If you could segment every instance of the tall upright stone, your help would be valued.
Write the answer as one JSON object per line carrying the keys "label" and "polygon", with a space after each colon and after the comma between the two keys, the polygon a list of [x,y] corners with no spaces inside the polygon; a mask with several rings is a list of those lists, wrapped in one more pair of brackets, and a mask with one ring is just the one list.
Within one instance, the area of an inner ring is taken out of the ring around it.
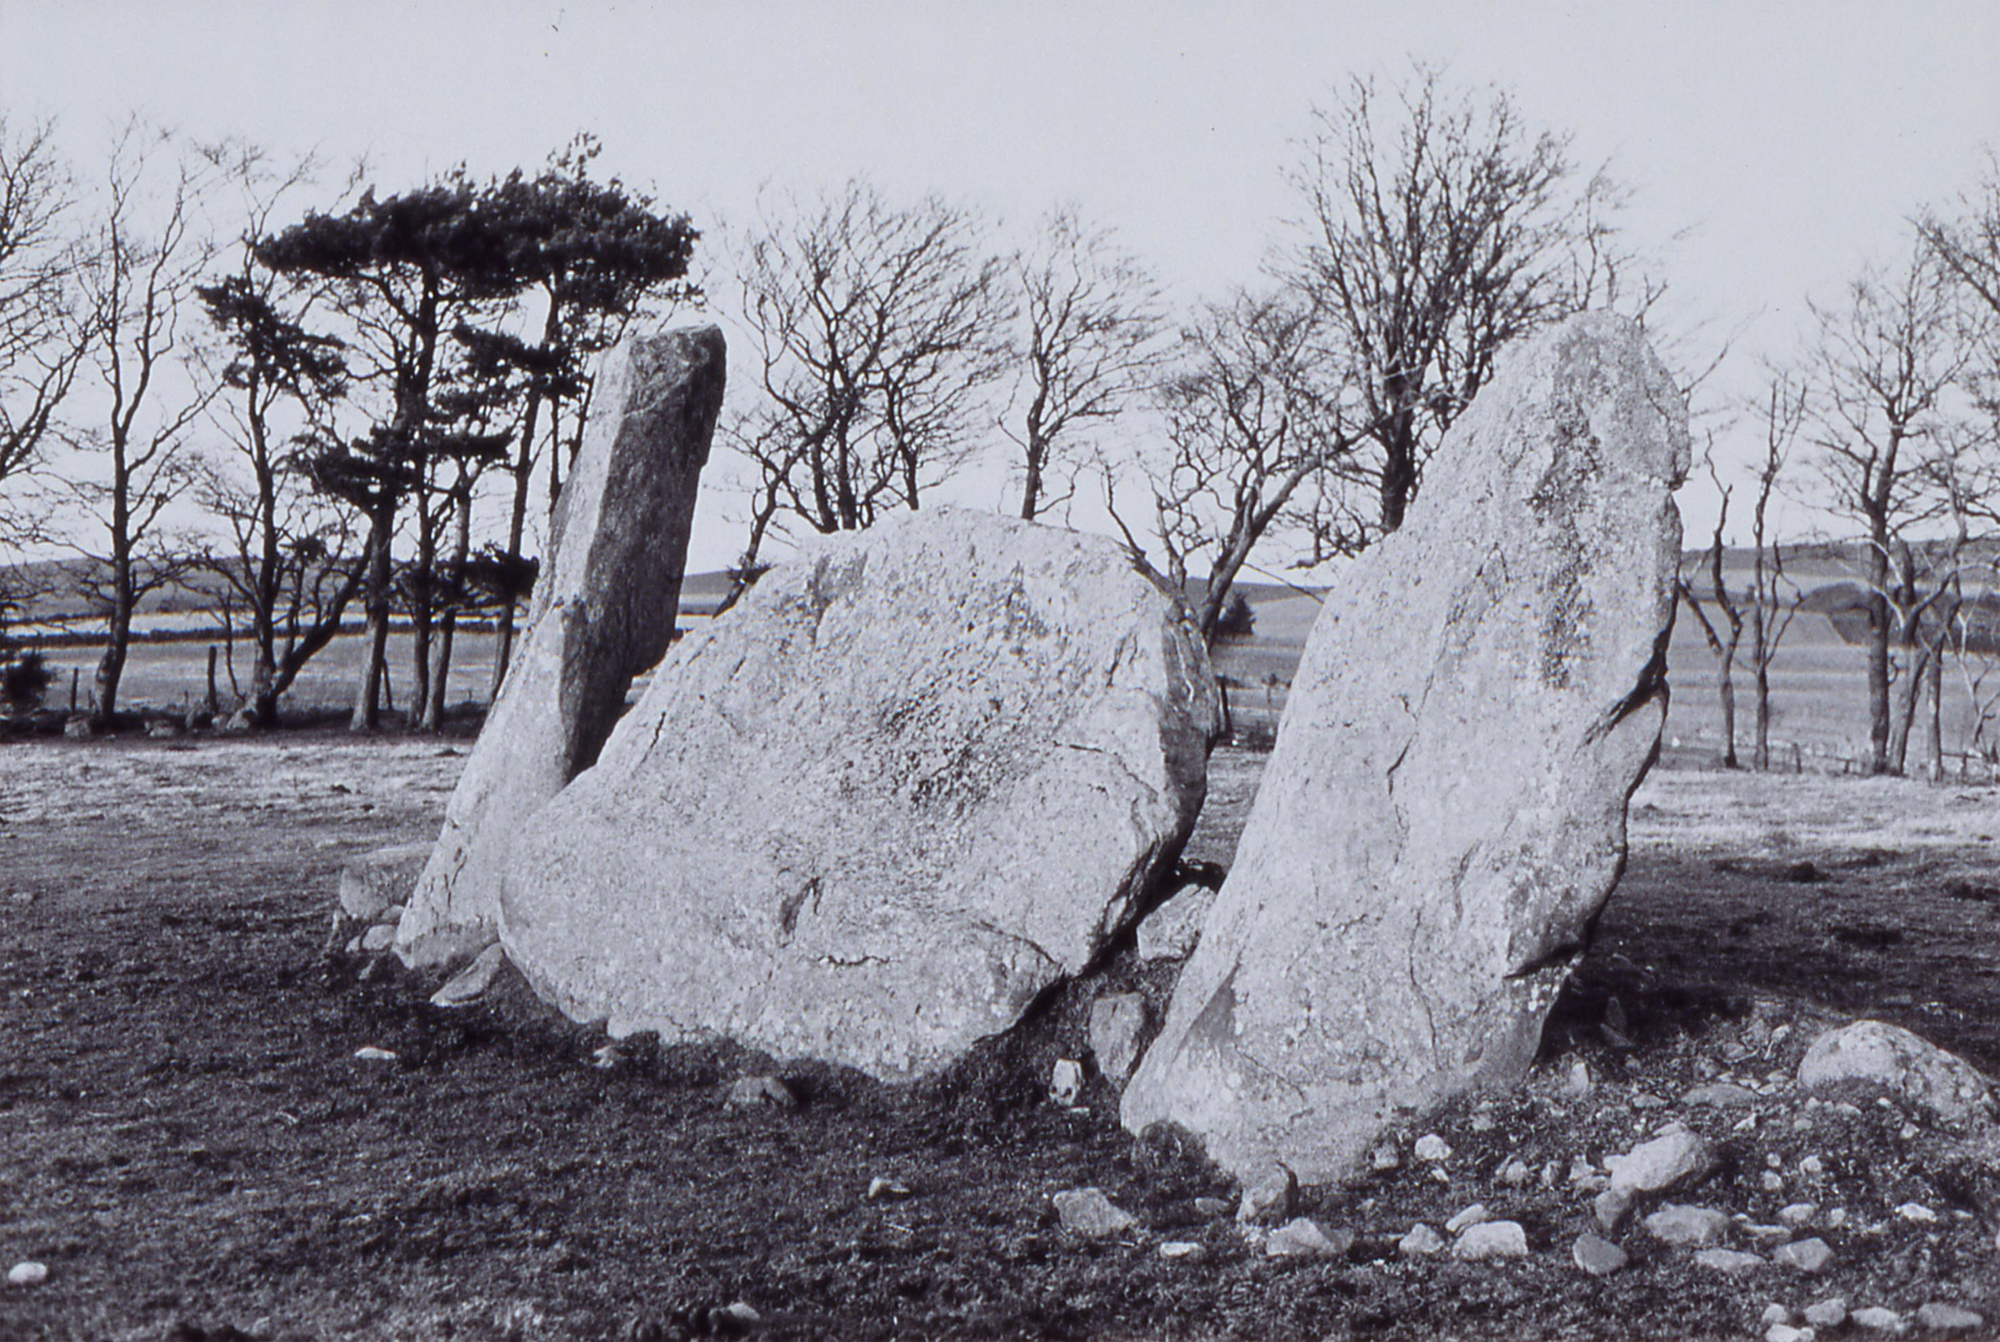
{"label": "tall upright stone", "polygon": [[1123,1095],[1122,1122],[1135,1133],[1162,1119],[1196,1132],[1223,1166],[1252,1178],[1281,1163],[1309,1183],[1351,1176],[1381,1128],[1472,1088],[1516,1082],[1533,1059],[1545,1013],[1624,865],[1626,801],[1655,755],[1665,707],[1664,650],[1672,619],[1681,530],[1670,492],[1685,478],[1689,453],[1683,397],[1633,324],[1596,313],[1571,320],[1512,351],[1443,443],[1403,528],[1361,557],[1330,595],[1311,635],[1233,867],[1178,983],[1164,1027]]}
{"label": "tall upright stone", "polygon": [[411,966],[445,963],[468,957],[495,941],[499,881],[514,836],[528,819],[596,758],[621,712],[632,679],[662,658],[675,628],[693,510],[723,395],[726,359],[721,330],[706,324],[623,341],[601,358],[582,444],[559,500],[549,558],[537,583],[529,626],[447,808],[443,829],[397,930],[396,951]]}
{"label": "tall upright stone", "polygon": [[1201,640],[1180,598],[1156,585],[1107,540],[974,512],[930,508],[829,540],[764,577],[729,615],[677,645],[594,765],[524,827],[502,890],[502,945],[536,990],[578,1020],[605,1020],[614,1035],[650,1029],[669,1042],[722,1035],[784,1058],[822,1058],[898,1081],[937,1070],[1009,1024],[1051,983],[1085,968],[1134,916],[1179,853],[1201,805],[1220,701]]}

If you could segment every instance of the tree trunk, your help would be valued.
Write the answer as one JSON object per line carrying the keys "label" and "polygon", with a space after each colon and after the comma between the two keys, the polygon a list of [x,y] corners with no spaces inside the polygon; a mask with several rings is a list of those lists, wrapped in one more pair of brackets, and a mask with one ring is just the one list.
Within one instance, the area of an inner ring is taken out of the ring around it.
{"label": "tree trunk", "polygon": [[108,628],[107,647],[94,672],[93,721],[97,727],[108,728],[113,725],[122,675],[128,657],[133,609],[135,603],[129,546],[122,534],[122,508],[119,501],[114,501],[114,512],[121,515],[114,524],[113,596]]}
{"label": "tree trunk", "polygon": [[1868,606],[1871,621],[1866,672],[1870,715],[1870,749],[1869,772],[1875,774],[1890,773],[1890,735],[1891,719],[1890,696],[1890,606],[1885,594],[1888,572],[1887,557],[1878,550],[1871,561],[1871,593]]}
{"label": "tree trunk", "polygon": [[366,622],[361,676],[350,726],[353,731],[376,731],[380,728],[381,694],[385,667],[389,611],[390,553],[393,519],[380,510],[371,519],[367,551],[364,607]]}
{"label": "tree trunk", "polygon": [[453,650],[457,609],[463,595],[463,577],[469,554],[469,536],[471,515],[471,488],[468,481],[457,493],[454,503],[454,535],[448,569],[450,588],[443,610],[428,682],[429,694],[422,708],[421,730],[439,732],[444,724],[448,698],[447,686]]}
{"label": "tree trunk", "polygon": [[1928,707],[1926,731],[1930,782],[1941,782],[1946,774],[1941,729],[1942,672],[1944,644],[1941,640],[1933,649],[1926,679],[1928,687]]}
{"label": "tree trunk", "polygon": [[1753,712],[1754,716],[1753,766],[1758,772],[1768,771],[1770,764],[1769,740],[1770,716],[1768,665],[1769,657],[1766,648],[1766,625],[1769,617],[1760,592],[1752,609]]}
{"label": "tree trunk", "polygon": [[1738,634],[1732,632],[1718,661],[1718,686],[1723,722],[1723,742],[1722,767],[1735,770],[1740,767],[1736,751],[1736,697],[1733,679],[1733,664],[1738,642]]}

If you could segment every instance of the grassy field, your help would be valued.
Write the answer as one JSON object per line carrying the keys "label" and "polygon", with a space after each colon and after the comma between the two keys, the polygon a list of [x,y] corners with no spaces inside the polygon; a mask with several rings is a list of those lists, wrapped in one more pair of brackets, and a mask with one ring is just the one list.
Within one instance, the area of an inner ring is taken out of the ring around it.
{"label": "grassy field", "polygon": [[[1825,615],[1801,612],[1792,622],[1772,667],[1773,747],[1778,766],[1837,771],[1857,766],[1866,753],[1868,733],[1864,648],[1845,642]],[[1231,703],[1250,721],[1273,717],[1282,705],[1321,599],[1262,584],[1249,589],[1257,619],[1253,637],[1225,641],[1213,652],[1216,669],[1237,684]],[[1722,718],[1716,691],[1717,666],[1696,621],[1680,610],[1669,652],[1670,711],[1665,734],[1668,749],[1694,758],[1720,757]],[[202,699],[208,642],[135,643],[120,695],[126,707],[177,711]],[[351,702],[362,649],[359,636],[343,636],[310,663],[290,692],[288,708],[295,713],[340,708]],[[453,705],[486,701],[495,639],[488,633],[463,633],[457,638],[448,699]],[[1943,737],[1953,773],[1969,766],[1961,759],[1971,743],[1974,716],[1960,664],[1954,659],[1946,667]],[[49,703],[66,707],[71,670],[76,669],[85,705],[98,649],[82,645],[48,650],[57,678]],[[1738,750],[1748,756],[1752,720],[1751,678],[1746,649],[1737,659]],[[391,639],[390,690],[398,706],[411,681],[411,639],[400,633]],[[720,593],[718,574],[691,578],[686,623],[697,623]],[[238,644],[238,682],[248,685],[248,650]],[[231,699],[226,671],[218,669],[222,695]],[[1974,761],[1972,775],[1986,778],[1991,768]],[[1837,568],[1819,576],[1835,580]]]}

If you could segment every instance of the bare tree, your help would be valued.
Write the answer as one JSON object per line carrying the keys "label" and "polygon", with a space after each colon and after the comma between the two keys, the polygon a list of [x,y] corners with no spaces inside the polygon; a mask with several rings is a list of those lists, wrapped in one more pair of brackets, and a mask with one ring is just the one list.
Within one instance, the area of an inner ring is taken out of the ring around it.
{"label": "bare tree", "polygon": [[[1137,463],[1150,491],[1155,535],[1165,558],[1165,578],[1178,590],[1186,590],[1193,567],[1207,567],[1207,589],[1194,614],[1204,638],[1213,638],[1231,589],[1259,542],[1275,529],[1295,529],[1310,536],[1309,561],[1360,548],[1367,533],[1365,516],[1350,505],[1354,451],[1364,430],[1346,425],[1342,383],[1328,381],[1318,345],[1315,311],[1284,295],[1239,294],[1229,302],[1210,306],[1182,335],[1178,366],[1157,391],[1167,424],[1165,452],[1141,457]],[[1145,547],[1121,517],[1117,520],[1136,559],[1145,559]],[[1117,518],[1116,498],[1107,472],[1107,502]]]}
{"label": "bare tree", "polygon": [[1019,449],[1023,483],[1020,516],[1029,521],[1073,494],[1078,449],[1087,443],[1091,431],[1123,413],[1151,384],[1160,359],[1161,305],[1156,283],[1136,258],[1116,247],[1109,232],[1084,226],[1074,206],[1063,206],[1043,216],[1034,245],[1013,259],[1014,280],[1020,296],[1021,358],[1020,419],[1002,418],[1003,429]]}
{"label": "bare tree", "polygon": [[1705,461],[1711,479],[1719,493],[1719,508],[1711,541],[1705,557],[1716,616],[1712,621],[1691,583],[1683,576],[1676,579],[1678,594],[1701,628],[1705,641],[1717,660],[1717,686],[1722,719],[1722,766],[1731,770],[1740,767],[1736,749],[1736,725],[1737,707],[1733,671],[1746,623],[1746,606],[1754,605],[1754,594],[1750,602],[1739,602],[1729,591],[1725,571],[1725,532],[1733,489],[1723,483],[1715,463],[1712,442]]}
{"label": "bare tree", "polygon": [[1860,524],[1870,627],[1867,674],[1870,706],[1870,770],[1879,773],[1900,769],[1900,752],[1890,694],[1895,671],[1893,647],[1915,648],[1918,618],[1936,600],[1936,585],[1918,580],[1930,572],[1911,536],[1943,513],[1932,456],[1938,450],[1951,392],[1961,378],[1970,354],[1950,276],[1928,249],[1919,246],[1896,273],[1866,272],[1850,286],[1843,305],[1812,308],[1818,323],[1811,438],[1816,464],[1832,510]]}
{"label": "bare tree", "polygon": [[79,275],[81,314],[90,338],[87,360],[98,414],[75,438],[83,457],[59,485],[86,520],[86,532],[71,539],[72,548],[93,562],[86,587],[107,618],[107,645],[94,674],[94,721],[108,725],[114,716],[138,602],[149,592],[171,581],[186,563],[185,539],[161,532],[163,514],[195,481],[187,441],[217,389],[195,377],[183,320],[214,250],[199,211],[209,183],[202,158],[168,134],[135,121],[126,126],[110,149],[100,208]]}
{"label": "bare tree", "polygon": [[866,528],[888,508],[918,508],[923,493],[964,465],[983,398],[1007,367],[1005,264],[984,251],[986,225],[978,214],[934,196],[910,206],[893,205],[870,184],[857,180],[808,204],[789,200],[777,218],[768,217],[743,262],[743,309],[760,369],[761,399],[731,425],[728,436],[757,469],[748,540],[738,568],[740,591],[772,526],[789,517],[820,533]]}
{"label": "bare tree", "polygon": [[1279,267],[1325,314],[1330,356],[1350,365],[1361,393],[1373,451],[1366,465],[1376,490],[1378,523],[1383,532],[1397,530],[1445,431],[1489,378],[1498,349],[1518,336],[1586,308],[1621,303],[1641,313],[1658,293],[1639,277],[1613,226],[1624,193],[1603,171],[1585,176],[1571,162],[1567,137],[1530,130],[1503,90],[1455,93],[1439,70],[1420,65],[1385,99],[1372,79],[1354,78],[1332,106],[1314,111],[1314,129],[1293,181],[1308,210],[1298,239]]}
{"label": "bare tree", "polygon": [[1750,655],[1754,690],[1753,765],[1759,772],[1770,769],[1770,735],[1771,723],[1770,669],[1797,610],[1800,593],[1785,574],[1783,547],[1771,534],[1770,508],[1806,415],[1805,390],[1786,374],[1773,379],[1761,408],[1764,433],[1763,452],[1756,471],[1752,524],[1752,586],[1749,613]]}
{"label": "bare tree", "polygon": [[16,130],[0,114],[0,482],[29,465],[49,435],[56,410],[71,389],[85,349],[85,329],[73,309],[75,276],[80,257],[77,241],[68,231],[74,211],[73,182],[53,143],[51,126],[44,121]]}
{"label": "bare tree", "polygon": [[[255,247],[266,237],[271,216],[287,195],[310,177],[310,161],[274,172],[254,149],[228,144],[210,152],[244,197],[245,225],[235,270],[196,291],[211,324],[224,340],[208,373],[221,389],[209,410],[209,421],[227,448],[204,459],[195,495],[224,531],[222,545],[203,548],[199,564],[211,574],[231,625],[239,607],[247,618],[253,651],[251,686],[244,703],[259,726],[274,726],[278,700],[309,660],[331,641],[361,581],[349,514],[316,491],[296,455],[297,441],[325,428],[328,411],[344,390],[345,366],[337,339],[305,328],[311,301],[289,310],[273,276],[254,262]],[[232,636],[230,670],[235,684]]]}

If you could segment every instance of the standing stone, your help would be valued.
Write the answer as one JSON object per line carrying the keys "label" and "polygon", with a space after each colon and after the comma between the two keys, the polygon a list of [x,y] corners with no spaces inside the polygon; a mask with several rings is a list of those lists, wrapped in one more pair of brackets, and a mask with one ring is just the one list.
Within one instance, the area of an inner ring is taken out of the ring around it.
{"label": "standing stone", "polygon": [[607,1019],[612,1035],[656,1029],[665,1043],[720,1033],[781,1058],[822,1058],[895,1080],[930,1072],[1011,1024],[1044,987],[1083,968],[1138,914],[1153,883],[1170,871],[1201,806],[1219,699],[1201,642],[1180,600],[1137,571],[1112,542],[971,512],[937,508],[832,539],[763,578],[729,615],[675,647],[592,767],[522,829],[503,888],[501,923],[508,955],[544,997],[578,1020]]}
{"label": "standing stone", "polygon": [[1363,555],[1328,599],[1309,640],[1234,866],[1178,983],[1164,1027],[1123,1096],[1122,1119],[1132,1132],[1170,1120],[1204,1137],[1212,1159],[1242,1175],[1281,1161],[1308,1183],[1348,1178],[1400,1107],[1426,1111],[1474,1087],[1512,1085],[1528,1071],[1546,1012],[1624,864],[1626,801],[1655,753],[1665,705],[1664,661],[1682,533],[1670,493],[1687,472],[1688,445],[1683,398],[1634,325],[1611,315],[1585,315],[1516,348],[1445,439],[1403,528]]}
{"label": "standing stone", "polygon": [[716,326],[701,326],[625,341],[607,353],[600,364],[582,447],[560,497],[548,562],[537,583],[528,630],[517,646],[504,683],[448,805],[443,830],[398,929],[396,950],[407,965],[431,965],[464,959],[495,941],[499,885],[513,841],[525,821],[595,759],[623,709],[631,679],[661,659],[674,631],[700,471],[706,461],[724,390],[725,344]]}

